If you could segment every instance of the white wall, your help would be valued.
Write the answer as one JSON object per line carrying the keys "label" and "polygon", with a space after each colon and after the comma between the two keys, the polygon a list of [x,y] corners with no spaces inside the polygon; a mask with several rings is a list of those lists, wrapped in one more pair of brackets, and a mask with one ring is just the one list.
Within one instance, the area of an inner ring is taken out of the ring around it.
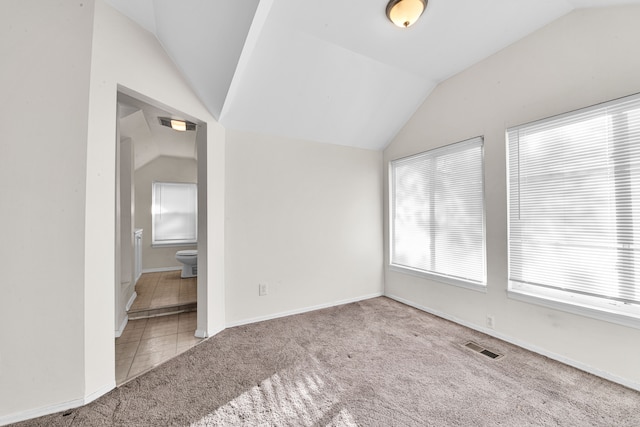
{"label": "white wall", "polygon": [[11,208],[2,209],[2,243],[0,251],[3,273],[0,312],[0,424],[79,405],[92,400],[115,386],[114,351],[114,283],[120,280],[115,271],[115,189],[116,93],[120,85],[188,115],[190,120],[207,123],[207,165],[215,171],[207,176],[220,182],[208,182],[209,233],[214,233],[209,250],[208,306],[199,307],[198,329],[210,334],[224,328],[224,130],[198,100],[155,38],[100,0],[44,2],[35,0],[4,1],[0,22],[0,36],[2,100],[3,142],[0,146],[0,171],[3,200],[11,201]]}
{"label": "white wall", "polygon": [[[258,134],[227,130],[226,291],[227,324],[231,325],[322,305],[374,295],[382,293],[382,189],[381,152],[265,136]],[[258,285],[261,281],[268,284],[269,292],[267,296],[258,296]]]}
{"label": "white wall", "polygon": [[[505,128],[640,91],[640,55],[636,54],[640,37],[640,7],[617,7],[575,11],[465,71],[440,84],[431,94],[384,153],[385,166],[390,160],[480,135],[485,137],[485,173],[488,290],[485,294],[386,270],[386,293],[445,316],[480,329],[484,328],[486,314],[495,316],[495,334],[615,379],[640,389],[640,330],[575,315],[507,298],[507,218]],[[385,249],[389,241],[385,236]]]}
{"label": "white wall", "polygon": [[[37,0],[12,0],[3,2],[0,17],[0,99],[0,120],[4,129],[0,146],[0,196],[3,200],[0,212],[0,267],[2,271],[0,305],[0,425],[4,417],[40,406],[52,406],[83,396],[84,340],[83,298],[84,292],[84,236],[86,147],[93,6],[91,2],[44,2]],[[114,322],[107,320],[112,336]]]}
{"label": "white wall", "polygon": [[[224,131],[193,93],[173,63],[153,36],[100,0],[96,0],[91,73],[89,116],[89,133],[87,157],[87,195],[85,253],[85,334],[85,395],[93,396],[108,387],[114,378],[114,344],[112,326],[113,322],[114,244],[114,176],[116,105],[118,84],[127,95],[137,96],[170,112],[176,110],[185,113],[191,121],[207,123],[209,156],[206,160],[208,167],[224,171]],[[223,215],[215,212],[224,210],[224,183],[209,183],[208,199],[212,206],[210,214],[222,224],[210,224],[209,232],[219,232],[222,228]],[[205,317],[199,320],[198,329],[210,332],[222,329],[222,325],[206,312],[224,312],[224,301],[216,301],[212,304],[198,306]],[[205,260],[220,273],[207,283],[208,288],[223,289],[223,250],[218,250],[215,254],[221,258]],[[223,234],[208,238],[212,245],[223,247],[224,241]]]}
{"label": "white wall", "polygon": [[181,263],[174,258],[177,250],[196,249],[196,245],[190,245],[175,247],[152,247],[152,217],[151,213],[152,201],[152,185],[153,181],[197,183],[197,167],[195,159],[189,159],[161,156],[135,171],[135,228],[143,228],[143,246],[142,255],[143,269],[159,269],[172,267],[181,268]]}

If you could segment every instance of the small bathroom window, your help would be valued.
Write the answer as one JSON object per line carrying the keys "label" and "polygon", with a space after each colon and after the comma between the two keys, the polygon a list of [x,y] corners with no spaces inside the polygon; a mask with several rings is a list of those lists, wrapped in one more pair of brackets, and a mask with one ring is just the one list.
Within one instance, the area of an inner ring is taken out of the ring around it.
{"label": "small bathroom window", "polygon": [[152,195],[152,245],[156,246],[187,245],[197,243],[197,183],[153,182]]}

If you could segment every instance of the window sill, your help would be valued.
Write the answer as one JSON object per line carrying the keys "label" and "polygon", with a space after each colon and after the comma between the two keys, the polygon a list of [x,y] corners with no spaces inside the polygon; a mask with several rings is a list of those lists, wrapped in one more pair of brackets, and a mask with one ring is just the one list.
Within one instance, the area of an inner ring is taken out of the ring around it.
{"label": "window sill", "polygon": [[597,298],[573,294],[566,292],[548,289],[542,289],[529,285],[510,282],[509,284],[508,297],[512,299],[579,315],[620,325],[633,328],[640,329],[640,306],[630,304],[614,303],[607,303]]}
{"label": "window sill", "polygon": [[389,269],[393,271],[439,282],[479,292],[485,293],[487,292],[486,285],[442,275],[435,274],[396,265],[390,264]]}
{"label": "window sill", "polygon": [[196,246],[197,246],[197,242],[172,242],[170,243],[152,243],[151,246],[153,248],[174,247]]}

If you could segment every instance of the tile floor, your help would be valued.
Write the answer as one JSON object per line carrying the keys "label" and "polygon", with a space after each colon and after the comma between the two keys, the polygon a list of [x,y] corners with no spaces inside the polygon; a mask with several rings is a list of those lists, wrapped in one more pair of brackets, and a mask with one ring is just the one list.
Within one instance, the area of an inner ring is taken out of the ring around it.
{"label": "tile floor", "polygon": [[142,274],[135,287],[137,295],[129,311],[130,313],[144,310],[175,305],[193,303],[197,302],[197,278],[192,278],[184,279],[180,278],[180,270],[173,271],[148,273]]}
{"label": "tile floor", "polygon": [[[184,313],[129,320],[121,336],[115,340],[116,382],[119,386],[127,381],[198,344],[202,340],[195,337],[197,311],[182,312]],[[136,285],[136,292],[138,296],[132,305],[130,313],[137,311],[137,315],[161,312],[166,308],[196,304],[196,279],[180,279],[180,271],[143,274]]]}

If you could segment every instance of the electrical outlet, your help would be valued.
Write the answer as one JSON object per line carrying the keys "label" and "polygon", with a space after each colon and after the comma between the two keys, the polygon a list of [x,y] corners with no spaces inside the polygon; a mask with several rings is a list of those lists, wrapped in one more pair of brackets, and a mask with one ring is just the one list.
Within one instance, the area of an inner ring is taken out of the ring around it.
{"label": "electrical outlet", "polygon": [[495,323],[494,317],[490,315],[487,315],[486,318],[486,326],[491,329],[494,329]]}
{"label": "electrical outlet", "polygon": [[259,296],[264,296],[268,294],[268,287],[267,283],[260,283],[259,286]]}

